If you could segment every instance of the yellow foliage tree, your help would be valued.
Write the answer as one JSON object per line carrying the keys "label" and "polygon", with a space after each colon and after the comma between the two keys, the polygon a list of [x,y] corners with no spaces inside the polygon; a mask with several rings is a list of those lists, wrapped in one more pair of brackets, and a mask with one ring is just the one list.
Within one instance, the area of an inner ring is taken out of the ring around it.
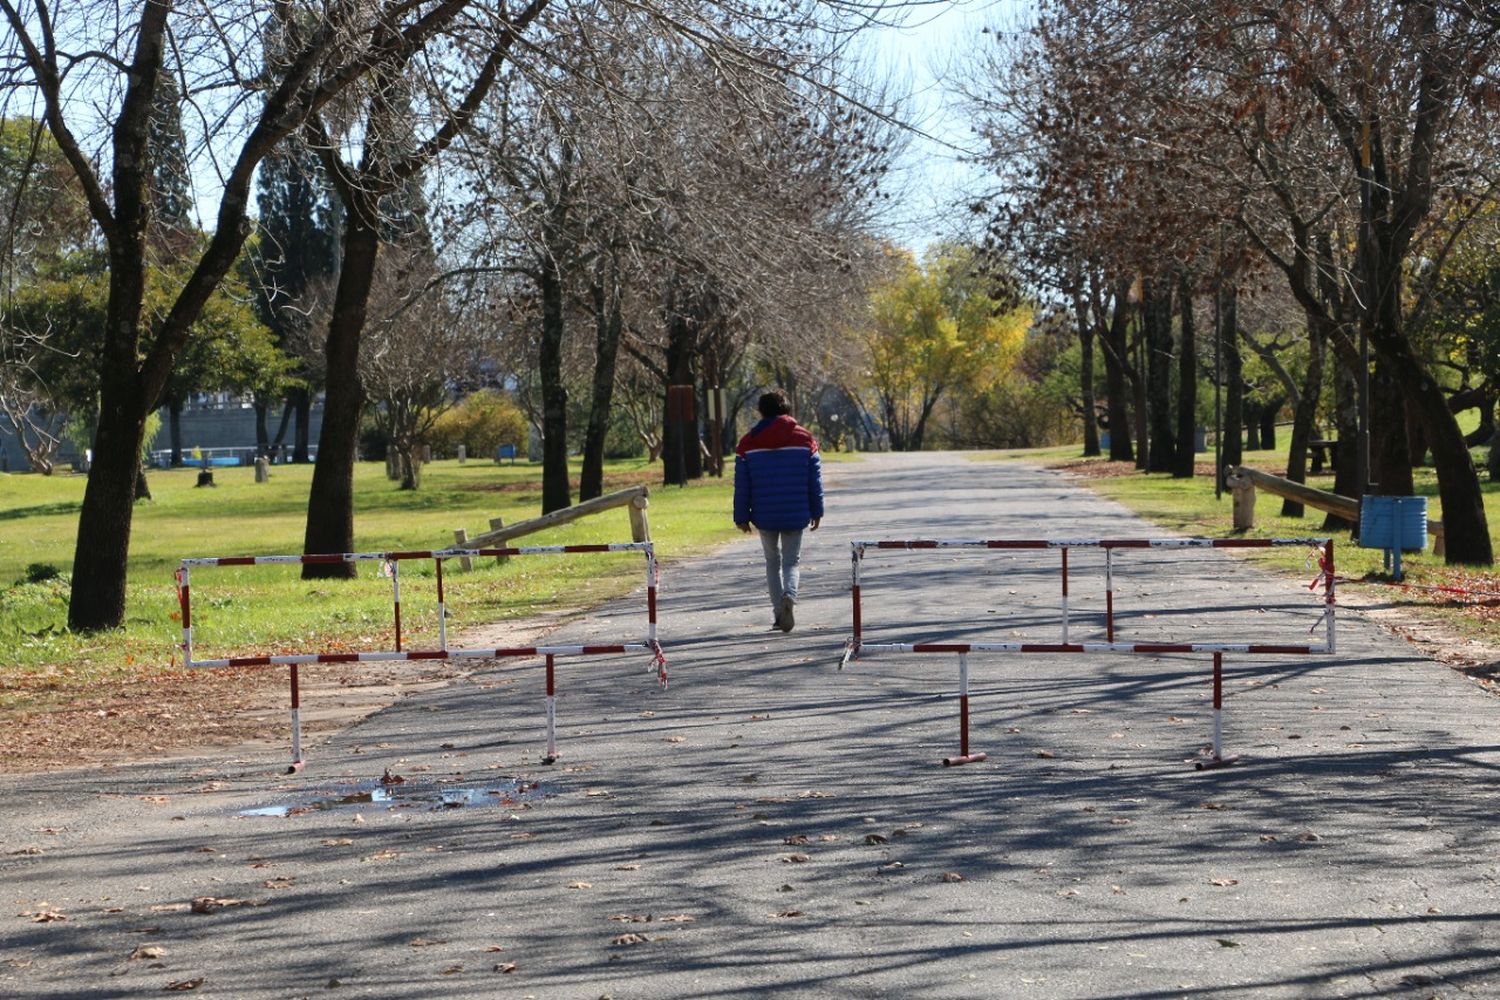
{"label": "yellow foliage tree", "polygon": [[872,290],[866,323],[859,332],[869,360],[869,384],[894,451],[920,450],[931,414],[944,394],[960,388],[983,388],[1004,378],[1016,364],[1029,322],[1030,311],[997,294],[993,280],[981,271],[970,248],[940,245],[920,266],[908,253],[892,254],[889,276]]}

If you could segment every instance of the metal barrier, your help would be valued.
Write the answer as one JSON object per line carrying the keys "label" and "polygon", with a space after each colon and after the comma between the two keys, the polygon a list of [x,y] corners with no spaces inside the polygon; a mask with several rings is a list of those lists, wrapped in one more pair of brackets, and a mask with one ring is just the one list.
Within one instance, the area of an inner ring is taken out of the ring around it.
{"label": "metal barrier", "polygon": [[[852,636],[845,644],[839,670],[866,653],[889,652],[957,654],[959,663],[960,754],[942,760],[948,766],[984,760],[987,754],[970,752],[967,655],[972,652],[1043,654],[1133,653],[1138,654],[1205,653],[1213,654],[1213,736],[1211,761],[1198,763],[1200,769],[1228,763],[1222,752],[1222,673],[1224,653],[1307,655],[1335,653],[1336,604],[1333,542],[1329,537],[1271,539],[1215,539],[1203,538],[988,540],[980,539],[945,539],[852,541]],[[1315,549],[1319,572],[1307,589],[1323,588],[1323,613],[1312,628],[1325,627],[1324,644],[1220,642],[1115,642],[1114,553],[1120,550],[1206,548],[1247,549],[1300,546]],[[1060,550],[1060,643],[991,641],[870,643],[864,640],[860,569],[867,550],[930,550],[954,548],[992,550]],[[1072,642],[1069,638],[1069,550],[1076,548],[1103,549],[1105,556],[1105,642]]]}
{"label": "metal barrier", "polygon": [[[649,653],[663,690],[668,684],[666,661],[657,635],[657,595],[660,573],[652,542],[642,542],[476,549],[327,554],[184,558],[176,574],[186,667],[193,668],[243,668],[285,666],[289,668],[292,739],[292,762],[288,772],[301,770],[304,764],[301,745],[299,665],[310,664],[544,657],[546,665],[546,763],[557,760],[555,725],[555,657],[567,655],[598,655],[636,652]],[[449,648],[447,636],[443,568],[445,560],[489,556],[497,557],[638,551],[645,555],[647,582],[647,635],[645,641],[602,644],[483,648]],[[190,570],[202,567],[326,564],[344,562],[379,562],[392,582],[394,634],[394,649],[353,652],[300,652],[194,660]],[[435,566],[439,641],[437,649],[404,650],[401,617],[400,564],[412,560],[432,560]]]}

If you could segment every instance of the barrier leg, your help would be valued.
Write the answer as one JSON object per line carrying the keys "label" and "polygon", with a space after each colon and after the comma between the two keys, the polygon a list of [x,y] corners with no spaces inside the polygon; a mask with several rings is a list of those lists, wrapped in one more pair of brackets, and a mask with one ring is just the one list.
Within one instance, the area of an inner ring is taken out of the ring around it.
{"label": "barrier leg", "polygon": [[289,668],[289,678],[291,710],[292,761],[286,773],[290,774],[300,772],[304,765],[301,741],[300,716],[300,698],[298,664],[292,664]]}
{"label": "barrier leg", "polygon": [[958,756],[944,758],[942,762],[944,766],[953,766],[986,760],[988,755],[984,753],[970,753],[969,742],[968,671],[966,654],[959,653],[959,684],[960,696],[959,700],[960,718],[960,752]]}
{"label": "barrier leg", "polygon": [[399,562],[394,560],[390,563],[393,588],[394,620],[395,638],[395,651],[402,651],[401,609],[399,575]]}
{"label": "barrier leg", "polygon": [[1068,549],[1064,546],[1061,550],[1062,618],[1062,641],[1065,645],[1069,640],[1068,574]]}
{"label": "barrier leg", "polygon": [[1112,550],[1106,547],[1105,552],[1106,586],[1106,637],[1108,642],[1112,643],[1114,639],[1113,598],[1112,565]]}
{"label": "barrier leg", "polygon": [[555,654],[546,654],[546,738],[547,748],[543,763],[552,764],[558,759],[555,735]]}
{"label": "barrier leg", "polygon": [[443,573],[443,560],[435,557],[437,600],[438,626],[439,630],[439,648],[447,652],[446,629],[446,612]]}
{"label": "barrier leg", "polygon": [[853,659],[857,659],[862,635],[861,599],[859,573],[861,557],[861,551],[858,546],[853,546],[852,553],[851,590],[852,610],[852,638],[846,642],[839,666],[840,672]]}
{"label": "barrier leg", "polygon": [[1213,671],[1213,736],[1211,760],[1195,762],[1195,769],[1201,770],[1226,766],[1235,762],[1236,757],[1224,758],[1222,740],[1222,664],[1223,654],[1215,651]]}

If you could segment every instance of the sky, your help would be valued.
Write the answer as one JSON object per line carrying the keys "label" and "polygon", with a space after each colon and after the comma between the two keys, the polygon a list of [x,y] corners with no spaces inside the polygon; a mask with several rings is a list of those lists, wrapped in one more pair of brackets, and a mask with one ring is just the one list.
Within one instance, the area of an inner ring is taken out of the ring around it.
{"label": "sky", "polygon": [[1011,24],[1025,7],[1023,0],[954,0],[913,7],[902,26],[874,29],[870,40],[872,58],[897,80],[906,81],[912,94],[911,123],[921,134],[913,133],[895,171],[890,208],[883,215],[888,235],[918,256],[938,240],[961,235],[970,218],[963,207],[966,197],[984,188],[984,171],[964,158],[976,150],[975,138],[949,87],[968,55],[985,42],[982,27]]}

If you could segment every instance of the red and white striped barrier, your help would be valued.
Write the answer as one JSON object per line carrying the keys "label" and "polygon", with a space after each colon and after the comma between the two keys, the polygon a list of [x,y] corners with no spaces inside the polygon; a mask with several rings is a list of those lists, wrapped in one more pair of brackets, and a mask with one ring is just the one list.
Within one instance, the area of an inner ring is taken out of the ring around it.
{"label": "red and white striped barrier", "polygon": [[[321,664],[544,657],[546,666],[547,763],[557,759],[555,732],[555,657],[647,653],[663,690],[669,685],[666,660],[658,639],[657,604],[660,570],[651,541],[622,543],[330,554],[184,558],[176,575],[181,616],[185,665],[190,668],[245,668],[281,666],[289,667],[292,738],[292,771],[300,770],[304,764],[301,747],[299,665]],[[643,642],[486,648],[448,648],[443,562],[462,558],[622,552],[638,551],[645,555],[647,583],[647,635]],[[392,582],[394,631],[394,649],[351,652],[301,652],[194,660],[190,571],[200,567],[328,564],[378,561]],[[438,649],[403,650],[399,564],[414,560],[433,560],[435,569],[439,640]]]}
{"label": "red and white striped barrier", "polygon": [[[839,670],[865,653],[887,652],[957,654],[959,663],[960,752],[942,761],[949,766],[987,759],[984,753],[972,753],[969,747],[968,654],[976,651],[1024,654],[1071,654],[1121,653],[1136,654],[1209,653],[1213,654],[1213,737],[1211,761],[1198,764],[1199,768],[1219,766],[1227,761],[1222,752],[1222,666],[1224,653],[1275,655],[1335,654],[1336,599],[1333,543],[1330,537],[1258,539],[1165,538],[1155,539],[941,539],[852,541],[852,637],[846,642]],[[1222,642],[1115,642],[1113,550],[1204,548],[1243,549],[1299,546],[1314,548],[1319,572],[1307,589],[1323,588],[1323,613],[1312,629],[1325,628],[1325,641],[1321,644]],[[868,549],[929,550],[956,548],[999,550],[1060,549],[1061,643],[996,641],[958,642],[865,642],[861,595],[861,563]],[[1105,554],[1105,642],[1069,642],[1069,550],[1075,548],[1103,549]]]}

